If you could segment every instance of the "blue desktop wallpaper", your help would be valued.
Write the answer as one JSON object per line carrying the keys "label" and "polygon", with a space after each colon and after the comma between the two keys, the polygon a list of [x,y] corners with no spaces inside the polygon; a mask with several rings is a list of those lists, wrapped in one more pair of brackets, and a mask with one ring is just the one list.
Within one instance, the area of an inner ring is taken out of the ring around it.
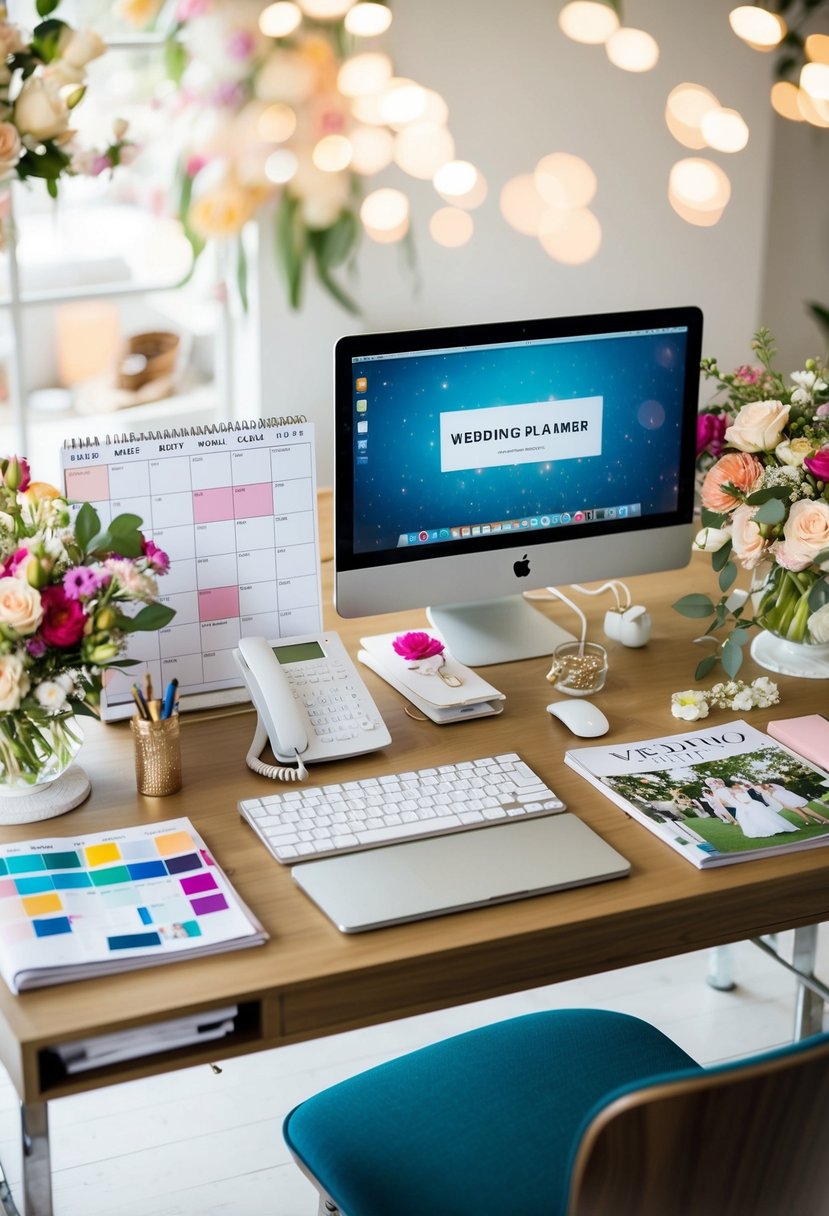
{"label": "blue desktop wallpaper", "polygon": [[[627,503],[641,505],[641,516],[673,511],[677,503],[687,333],[683,330],[422,354],[353,362],[354,392],[354,554],[395,549],[401,534]],[[439,421],[442,411],[503,407],[507,426],[510,405],[597,396],[603,399],[601,456],[441,472]],[[360,377],[366,377],[365,389],[356,388]]]}

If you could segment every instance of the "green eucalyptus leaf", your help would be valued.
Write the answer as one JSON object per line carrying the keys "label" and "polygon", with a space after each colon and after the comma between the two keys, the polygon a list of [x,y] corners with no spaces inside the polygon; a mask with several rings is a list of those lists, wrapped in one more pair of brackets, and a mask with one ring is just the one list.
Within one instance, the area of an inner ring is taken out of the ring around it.
{"label": "green eucalyptus leaf", "polygon": [[720,529],[727,518],[725,514],[716,512],[708,508],[702,508],[701,515],[701,521],[704,527],[716,528]]}
{"label": "green eucalyptus leaf", "polygon": [[715,612],[715,607],[710,597],[701,593],[693,593],[683,597],[672,605],[673,609],[682,615],[691,618],[703,618]]}
{"label": "green eucalyptus leaf", "polygon": [[718,661],[718,656],[714,654],[704,657],[697,666],[695,672],[695,679],[700,680],[704,678],[711,671]]}
{"label": "green eucalyptus leaf", "polygon": [[37,0],[36,7],[36,11],[41,18],[47,18],[58,6],[61,0]]}
{"label": "green eucalyptus leaf", "polygon": [[730,636],[729,641],[741,647],[748,643],[750,631],[748,627],[736,627]]}
{"label": "green eucalyptus leaf", "polygon": [[778,524],[786,517],[786,509],[783,502],[776,497],[765,502],[759,507],[754,516],[754,522],[759,523]]}
{"label": "green eucalyptus leaf", "polygon": [[756,505],[765,503],[773,499],[778,499],[782,502],[788,501],[791,493],[791,486],[780,485],[778,486],[766,487],[754,492],[746,498],[746,502],[750,505]]}
{"label": "green eucalyptus leaf", "polygon": [[308,234],[302,219],[300,200],[292,197],[287,192],[282,195],[275,217],[275,243],[277,260],[286,282],[291,308],[298,309],[301,304],[304,266],[309,252]]}
{"label": "green eucalyptus leaf", "polygon": [[722,649],[721,658],[722,666],[729,677],[734,678],[742,665],[743,659],[743,652],[741,647],[729,638],[724,644]]}
{"label": "green eucalyptus leaf", "polygon": [[713,552],[711,558],[713,571],[717,572],[721,570],[728,564],[732,550],[732,540],[729,538],[720,549]]}
{"label": "green eucalyptus leaf", "polygon": [[720,590],[724,593],[728,590],[737,578],[737,566],[732,562],[728,562],[721,571],[719,577],[719,582]]}

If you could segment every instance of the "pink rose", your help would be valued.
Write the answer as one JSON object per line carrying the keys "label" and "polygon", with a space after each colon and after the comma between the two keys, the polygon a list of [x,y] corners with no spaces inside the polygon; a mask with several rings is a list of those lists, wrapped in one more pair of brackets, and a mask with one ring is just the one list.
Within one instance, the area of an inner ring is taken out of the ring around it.
{"label": "pink rose", "polygon": [[783,542],[776,547],[775,552],[777,562],[792,571],[806,568],[822,550],[829,548],[829,505],[822,500],[814,501],[802,499],[793,504],[783,528]]}
{"label": "pink rose", "polygon": [[427,633],[419,630],[400,635],[393,640],[392,645],[395,652],[410,662],[419,661],[433,656],[442,654],[444,650],[444,644]]}
{"label": "pink rose", "polygon": [[829,481],[829,446],[819,450],[811,456],[804,459],[804,467],[814,476],[819,480],[826,482]]}
{"label": "pink rose", "polygon": [[53,585],[45,588],[41,594],[43,613],[43,621],[39,632],[41,637],[48,645],[63,649],[68,649],[76,645],[82,637],[87,618],[79,602],[69,598],[61,585]]}
{"label": "pink rose", "polygon": [[728,444],[743,452],[772,451],[781,440],[789,415],[789,406],[775,400],[753,402],[743,406],[732,424],[725,432],[725,439]]}

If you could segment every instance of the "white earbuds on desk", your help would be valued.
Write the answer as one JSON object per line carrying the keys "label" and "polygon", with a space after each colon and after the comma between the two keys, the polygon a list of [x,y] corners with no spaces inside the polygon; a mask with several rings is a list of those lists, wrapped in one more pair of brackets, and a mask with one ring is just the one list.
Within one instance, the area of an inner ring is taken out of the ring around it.
{"label": "white earbuds on desk", "polygon": [[644,646],[651,637],[652,620],[644,605],[633,605],[623,610],[608,610],[605,615],[604,624],[604,632],[609,639],[620,642],[622,645],[633,648]]}

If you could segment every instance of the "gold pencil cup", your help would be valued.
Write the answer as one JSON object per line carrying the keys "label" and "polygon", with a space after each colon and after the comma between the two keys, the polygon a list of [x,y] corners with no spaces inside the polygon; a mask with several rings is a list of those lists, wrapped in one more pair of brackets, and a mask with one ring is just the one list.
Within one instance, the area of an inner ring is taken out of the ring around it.
{"label": "gold pencil cup", "polygon": [[136,716],[131,719],[134,747],[136,780],[138,792],[143,795],[154,796],[163,796],[175,793],[182,787],[179,714],[174,714],[168,718],[159,721],[145,720]]}

